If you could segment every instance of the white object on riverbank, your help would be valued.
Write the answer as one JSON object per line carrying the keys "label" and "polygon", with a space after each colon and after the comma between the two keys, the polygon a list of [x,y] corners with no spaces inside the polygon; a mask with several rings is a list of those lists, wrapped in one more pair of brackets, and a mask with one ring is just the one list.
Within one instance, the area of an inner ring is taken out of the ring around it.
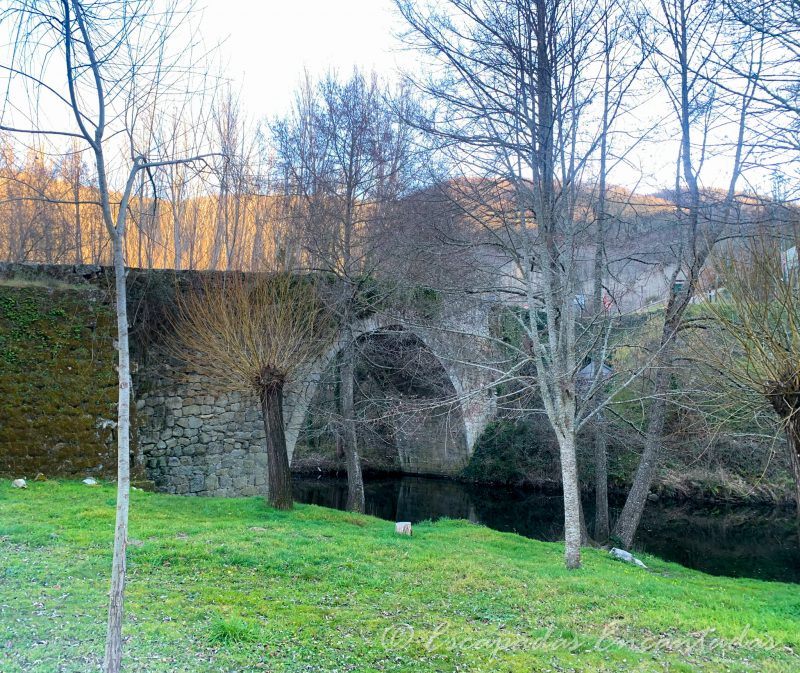
{"label": "white object on riverbank", "polygon": [[395,528],[395,532],[398,534],[412,536],[412,527],[411,522],[396,522]]}
{"label": "white object on riverbank", "polygon": [[23,489],[27,488],[27,483],[25,479],[20,478],[12,481],[12,487],[16,488]]}
{"label": "white object on riverbank", "polygon": [[89,477],[83,480],[82,479],[82,483],[88,486],[94,486],[98,485],[98,482],[93,478]]}
{"label": "white object on riverbank", "polygon": [[613,548],[609,550],[609,554],[619,560],[636,565],[647,570],[647,566],[640,560],[636,558],[630,553],[624,550],[617,548]]}

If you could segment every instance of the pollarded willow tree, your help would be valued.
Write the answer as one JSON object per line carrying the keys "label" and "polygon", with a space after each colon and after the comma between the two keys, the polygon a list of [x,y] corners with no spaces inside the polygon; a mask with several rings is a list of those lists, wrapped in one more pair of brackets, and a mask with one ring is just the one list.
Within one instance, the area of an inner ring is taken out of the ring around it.
{"label": "pollarded willow tree", "polygon": [[[125,244],[132,198],[138,178],[173,164],[202,162],[207,155],[194,150],[182,156],[167,155],[145,127],[162,116],[154,111],[188,96],[199,62],[192,58],[191,30],[186,28],[192,5],[180,6],[177,2],[148,0],[10,0],[0,10],[0,27],[3,37],[0,76],[5,96],[0,113],[0,129],[24,144],[35,138],[48,143],[51,151],[64,154],[79,151],[91,158],[97,182],[96,195],[91,202],[100,213],[111,244],[115,283],[119,390],[117,430],[118,441],[116,518],[104,670],[109,673],[120,670],[130,484],[130,387],[129,331],[126,292]],[[65,199],[63,205],[75,207],[75,199]],[[67,149],[59,143],[73,142]]]}
{"label": "pollarded willow tree", "polygon": [[767,406],[774,412],[786,437],[789,463],[794,481],[798,517],[800,517],[800,270],[795,256],[784,254],[782,240],[762,233],[759,237],[748,240],[742,247],[727,246],[715,267],[717,289],[712,300],[705,301],[703,307],[711,316],[716,327],[704,339],[703,358],[724,376],[726,407],[734,406],[738,416],[745,409],[752,412]]}
{"label": "pollarded willow tree", "polygon": [[198,288],[183,291],[179,296],[174,324],[177,337],[172,349],[173,353],[196,371],[211,379],[220,389],[254,395],[261,407],[266,437],[268,502],[277,509],[290,509],[292,505],[291,473],[286,446],[283,407],[285,386],[303,371],[303,367],[317,358],[332,340],[333,321],[317,292],[315,279],[311,276],[298,276],[287,273],[243,275],[237,272],[207,276]]}

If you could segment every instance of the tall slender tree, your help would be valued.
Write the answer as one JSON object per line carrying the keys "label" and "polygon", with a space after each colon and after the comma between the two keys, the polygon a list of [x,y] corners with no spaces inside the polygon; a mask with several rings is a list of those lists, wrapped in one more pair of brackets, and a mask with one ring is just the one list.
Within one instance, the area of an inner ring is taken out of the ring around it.
{"label": "tall slender tree", "polygon": [[[582,293],[583,271],[579,252],[591,242],[592,221],[586,215],[584,195],[590,191],[588,167],[594,161],[604,133],[592,101],[604,93],[601,63],[603,45],[595,38],[603,23],[603,11],[594,3],[565,0],[511,0],[507,2],[454,0],[427,6],[405,0],[396,2],[411,29],[406,39],[431,54],[430,78],[416,81],[423,93],[435,101],[431,123],[424,128],[462,171],[446,188],[482,233],[478,243],[509,263],[497,266],[499,276],[489,287],[504,294],[507,301],[523,304],[525,310],[515,311],[526,347],[516,350],[517,361],[509,363],[498,380],[518,379],[521,385],[530,386],[523,364],[526,360],[537,374],[533,383],[559,442],[565,514],[565,561],[568,568],[580,567],[581,511],[576,452],[577,432],[597,412],[578,400],[577,373],[590,353],[580,337],[578,295]],[[608,84],[609,98],[625,93]],[[590,382],[589,397],[598,387],[598,380]],[[593,355],[602,361],[604,354],[600,348]],[[610,110],[617,104],[609,99],[605,109]]]}
{"label": "tall slender tree", "polygon": [[[413,160],[411,127],[406,120],[411,103],[405,91],[396,92],[378,80],[376,75],[367,76],[356,70],[345,82],[332,74],[315,83],[308,78],[298,93],[293,112],[272,125],[277,152],[277,163],[290,205],[285,211],[299,231],[304,253],[304,264],[336,277],[336,305],[342,332],[340,336],[339,398],[343,445],[348,475],[348,509],[364,512],[364,491],[357,437],[353,387],[356,345],[351,324],[365,311],[374,309],[364,302],[364,286],[374,280],[380,266],[387,256],[390,218],[393,206],[413,182],[411,178]],[[383,297],[373,297],[372,304],[378,304]]]}
{"label": "tall slender tree", "polygon": [[[732,222],[737,187],[747,156],[746,131],[759,64],[758,49],[730,54],[730,59],[721,59],[726,42],[723,38],[727,24],[724,5],[716,0],[662,0],[641,24],[640,33],[652,56],[653,69],[671,104],[673,120],[679,131],[675,197],[677,219],[681,233],[676,262],[668,287],[668,295],[657,353],[653,363],[654,381],[646,425],[644,448],[626,502],[613,530],[613,536],[628,548],[633,542],[661,456],[672,365],[678,335],[687,309],[695,293],[701,272],[714,246]],[[732,130],[733,142],[725,145],[725,156],[729,163],[728,189],[721,200],[702,190],[701,171],[709,159],[709,147],[713,126],[725,124]],[[723,65],[731,60],[747,68],[751,76],[740,80],[742,87],[729,96],[722,96],[716,82],[724,77]]]}
{"label": "tall slender tree", "polygon": [[[97,200],[112,249],[117,323],[118,377],[117,430],[118,444],[116,516],[104,672],[115,673],[120,670],[130,488],[130,378],[129,331],[126,292],[125,244],[130,202],[140,173],[173,163],[200,160],[201,156],[169,157],[161,155],[158,148],[136,144],[138,113],[154,104],[158,97],[167,99],[174,76],[185,78],[190,71],[176,66],[192,54],[171,44],[177,22],[186,18],[186,9],[145,0],[109,0],[88,3],[80,0],[44,0],[33,3],[22,0],[11,0],[0,12],[0,25],[18,40],[5,51],[0,67],[7,95],[0,116],[0,129],[21,138],[44,138],[57,148],[59,141],[70,140],[85,146],[92,157],[97,181]],[[18,90],[33,92],[29,111],[12,100]],[[129,138],[128,147],[119,138]]]}

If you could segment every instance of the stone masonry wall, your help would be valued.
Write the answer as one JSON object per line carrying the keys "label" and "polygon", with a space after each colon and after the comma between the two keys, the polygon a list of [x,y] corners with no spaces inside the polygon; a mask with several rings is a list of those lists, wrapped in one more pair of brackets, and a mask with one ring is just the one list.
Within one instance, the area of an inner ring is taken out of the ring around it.
{"label": "stone masonry wall", "polygon": [[210,388],[208,382],[195,375],[189,375],[185,380],[165,377],[150,381],[140,387],[136,403],[139,422],[139,457],[148,475],[160,492],[206,496],[240,496],[265,494],[267,469],[264,429],[260,412],[254,401],[241,394],[217,392]]}
{"label": "stone masonry wall", "polygon": [[[16,476],[31,476],[40,470],[51,476],[97,473],[113,477],[113,415],[116,393],[112,270],[108,267],[0,264],[0,280],[6,280],[5,320],[11,323],[0,331],[0,378],[11,382],[0,396],[0,432],[25,426],[25,416],[14,426],[9,408],[26,416],[30,384],[37,376],[48,381],[39,387],[48,394],[35,403],[35,414],[42,419],[39,437],[16,435],[4,442],[0,436],[0,456],[23,455],[28,462],[6,466]],[[267,471],[264,428],[258,404],[243,394],[222,392],[198,375],[176,370],[161,343],[170,330],[176,289],[196,282],[199,272],[149,271],[130,269],[127,279],[135,412],[132,442],[134,478],[144,477],[162,492],[209,496],[265,495]],[[403,470],[448,474],[465,463],[472,445],[470,431],[484,421],[486,403],[464,416],[467,438],[464,452],[462,440],[435,426],[404,434],[398,441]],[[310,369],[285,398],[289,460],[324,363],[309,363]],[[465,360],[460,342],[446,343],[445,333],[422,329],[423,340],[439,356],[458,393],[468,378],[457,363]],[[364,334],[399,323],[395,315],[381,321],[376,317],[365,320]],[[40,345],[46,352],[29,357],[20,349]],[[43,403],[52,406],[52,415],[41,414]],[[328,365],[335,358],[337,345],[326,356]],[[440,430],[449,440],[441,444]],[[42,300],[33,306],[34,293]],[[55,386],[60,396],[51,394]]]}

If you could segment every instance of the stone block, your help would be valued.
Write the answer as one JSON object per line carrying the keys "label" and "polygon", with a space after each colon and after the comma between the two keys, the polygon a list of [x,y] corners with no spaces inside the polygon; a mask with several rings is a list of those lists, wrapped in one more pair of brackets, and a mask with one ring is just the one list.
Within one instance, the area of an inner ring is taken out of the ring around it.
{"label": "stone block", "polygon": [[181,408],[184,403],[182,397],[171,397],[165,401],[165,408],[172,410],[177,410]]}

